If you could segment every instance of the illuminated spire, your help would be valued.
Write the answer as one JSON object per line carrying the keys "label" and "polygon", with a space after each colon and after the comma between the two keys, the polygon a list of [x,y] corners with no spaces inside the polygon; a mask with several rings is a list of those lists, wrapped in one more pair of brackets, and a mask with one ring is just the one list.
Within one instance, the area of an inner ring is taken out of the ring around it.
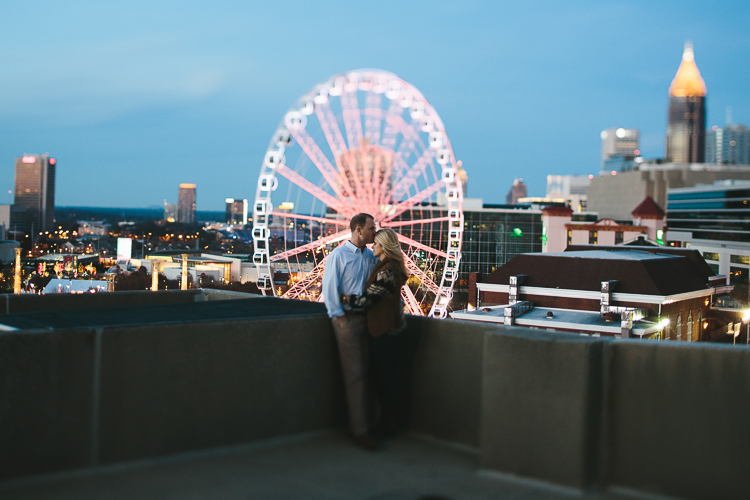
{"label": "illuminated spire", "polygon": [[672,82],[669,91],[670,97],[706,96],[706,86],[695,63],[692,42],[686,41],[681,63],[675,77]]}

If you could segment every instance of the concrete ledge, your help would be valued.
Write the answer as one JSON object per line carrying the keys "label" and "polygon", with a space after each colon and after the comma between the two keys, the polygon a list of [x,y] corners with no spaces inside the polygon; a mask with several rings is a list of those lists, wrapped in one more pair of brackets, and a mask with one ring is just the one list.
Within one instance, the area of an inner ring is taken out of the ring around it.
{"label": "concrete ledge", "polygon": [[750,455],[750,349],[743,347],[680,344],[675,342],[661,343],[628,341],[612,343],[610,406],[608,410],[610,458],[608,482],[622,487],[660,494],[708,499],[750,499],[750,483],[747,472]]}
{"label": "concrete ledge", "polygon": [[120,307],[134,307],[148,305],[162,305],[191,302],[205,300],[200,289],[183,291],[175,290],[154,292],[148,291],[134,291],[106,292],[90,294],[47,294],[43,295],[27,294],[16,295],[12,294],[0,294],[0,314],[6,314],[26,312],[78,310]]}
{"label": "concrete ledge", "polygon": [[341,426],[345,423],[344,398],[334,339],[328,318],[321,316],[295,316],[249,321],[235,321],[108,328],[102,335],[99,460],[106,464],[251,442],[259,440]]}
{"label": "concrete ledge", "polygon": [[0,480],[28,475],[85,467],[91,462],[94,355],[94,331],[89,329],[62,332],[39,331],[0,333]]}
{"label": "concrete ledge", "polygon": [[503,332],[490,333],[485,337],[484,356],[480,465],[484,469],[500,471],[582,489],[597,482],[598,448],[601,426],[601,383],[603,341],[590,340],[572,335],[562,335],[516,328],[510,334]]}
{"label": "concrete ledge", "polygon": [[[409,317],[407,331],[397,338],[399,384],[410,389],[411,431],[470,450],[478,450],[482,469],[584,490],[614,488],[624,491],[695,498],[750,498],[750,485],[744,472],[750,451],[750,349],[743,347],[597,339],[518,328]],[[190,305],[191,301],[228,296],[189,292],[168,292],[188,303],[164,308],[176,321],[102,327],[0,332],[0,480],[158,458],[234,446],[344,426],[346,415],[337,349],[330,322],[319,304],[302,304],[273,299]],[[99,316],[136,314],[147,309],[114,309],[98,311]],[[139,297],[158,298],[160,293],[143,292]],[[251,319],[257,309],[264,315]]]}
{"label": "concrete ledge", "polygon": [[482,391],[482,359],[484,336],[496,328],[469,322],[449,321],[416,317],[408,317],[409,333],[412,337],[416,352],[414,363],[410,427],[414,432],[457,443],[477,449],[480,444],[480,414]]}
{"label": "concrete ledge", "polygon": [[241,299],[256,298],[262,298],[265,296],[256,294],[226,290],[210,289],[199,289],[202,295],[202,300],[208,301]]}
{"label": "concrete ledge", "polygon": [[8,294],[0,294],[0,314],[43,311],[59,311],[124,307],[131,307],[161,305],[206,301],[257,298],[263,298],[260,295],[213,289],[189,289],[191,290],[133,291],[107,292],[88,294],[47,294],[43,295],[25,294],[20,295]]}

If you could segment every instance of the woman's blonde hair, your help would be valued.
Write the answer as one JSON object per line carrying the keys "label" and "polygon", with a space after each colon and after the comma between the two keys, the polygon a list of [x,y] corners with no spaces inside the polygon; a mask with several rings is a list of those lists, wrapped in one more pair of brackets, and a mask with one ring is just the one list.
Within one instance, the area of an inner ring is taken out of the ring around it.
{"label": "woman's blonde hair", "polygon": [[376,232],[375,236],[375,240],[382,246],[385,258],[395,261],[399,270],[402,272],[404,279],[408,279],[410,274],[406,267],[403,254],[399,242],[397,233],[391,229],[385,228]]}

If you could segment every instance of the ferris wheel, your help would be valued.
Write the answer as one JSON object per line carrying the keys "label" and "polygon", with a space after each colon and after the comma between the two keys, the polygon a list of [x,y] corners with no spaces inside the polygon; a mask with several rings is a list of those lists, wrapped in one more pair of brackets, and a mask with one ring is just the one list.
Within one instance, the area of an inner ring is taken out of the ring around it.
{"label": "ferris wheel", "polygon": [[[267,149],[258,181],[253,211],[254,262],[258,271],[258,286],[263,292],[299,299],[322,301],[320,289],[325,262],[330,251],[350,237],[349,218],[362,211],[373,215],[378,226],[391,228],[397,232],[411,277],[402,291],[404,302],[412,314],[446,318],[460,261],[463,227],[463,191],[455,157],[440,117],[417,89],[394,74],[380,70],[365,69],[335,75],[316,85],[299,99],[284,116]],[[288,289],[274,288],[274,270],[289,272]]]}

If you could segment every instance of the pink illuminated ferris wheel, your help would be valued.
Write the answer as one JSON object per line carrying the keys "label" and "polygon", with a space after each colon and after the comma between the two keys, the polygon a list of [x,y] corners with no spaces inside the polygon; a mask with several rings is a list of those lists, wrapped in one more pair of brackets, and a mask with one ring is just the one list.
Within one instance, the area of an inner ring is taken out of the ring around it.
{"label": "pink illuminated ferris wheel", "polygon": [[[350,237],[348,218],[360,212],[371,213],[379,226],[393,228],[398,234],[412,276],[401,294],[411,314],[445,317],[457,277],[463,230],[462,189],[455,157],[440,117],[416,88],[389,72],[367,69],[335,75],[315,86],[300,98],[285,115],[272,139],[265,156],[258,181],[253,213],[254,261],[258,270],[258,285],[264,291],[290,298],[321,300],[320,286],[326,259],[331,250]],[[274,271],[289,276],[287,286],[274,285]]]}

